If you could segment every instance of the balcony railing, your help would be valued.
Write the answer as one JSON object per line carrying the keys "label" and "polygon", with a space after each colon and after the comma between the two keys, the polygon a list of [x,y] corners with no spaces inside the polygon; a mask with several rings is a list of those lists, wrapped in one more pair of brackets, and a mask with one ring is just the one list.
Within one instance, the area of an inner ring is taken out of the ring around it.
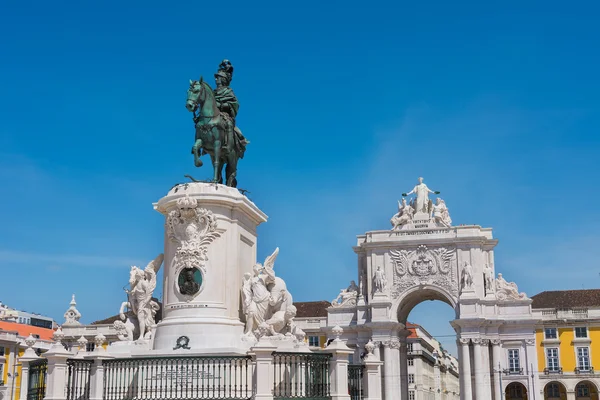
{"label": "balcony railing", "polygon": [[546,368],[544,369],[544,373],[545,375],[558,374],[563,374],[563,368],[561,367],[559,368]]}
{"label": "balcony railing", "polygon": [[523,368],[517,368],[519,369],[513,368],[509,368],[511,369],[504,369],[503,372],[506,375],[523,375]]}
{"label": "balcony railing", "polygon": [[592,367],[586,369],[578,368],[578,367],[574,369],[575,374],[594,374],[594,368]]}

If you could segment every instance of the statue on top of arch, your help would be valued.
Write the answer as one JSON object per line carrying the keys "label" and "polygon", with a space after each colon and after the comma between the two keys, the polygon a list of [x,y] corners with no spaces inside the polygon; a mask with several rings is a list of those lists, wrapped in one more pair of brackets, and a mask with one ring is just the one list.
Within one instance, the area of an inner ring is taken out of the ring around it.
{"label": "statue on top of arch", "polygon": [[[403,199],[398,204],[398,212],[391,218],[390,222],[392,226],[392,230],[399,230],[405,225],[413,223],[414,220],[429,220],[447,228],[451,226],[452,221],[450,217],[449,212],[444,200],[440,198],[436,199],[435,203],[429,198],[429,194],[440,194],[440,192],[429,189],[427,185],[423,182],[423,178],[419,176],[417,185],[408,193],[402,193]],[[407,203],[405,197],[413,194],[416,196]]]}

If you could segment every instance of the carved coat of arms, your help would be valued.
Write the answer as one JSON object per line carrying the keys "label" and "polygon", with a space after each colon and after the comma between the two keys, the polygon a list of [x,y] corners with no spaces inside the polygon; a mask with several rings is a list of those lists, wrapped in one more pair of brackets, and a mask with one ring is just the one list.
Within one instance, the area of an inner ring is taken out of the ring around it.
{"label": "carved coat of arms", "polygon": [[432,249],[428,249],[426,245],[421,245],[414,250],[391,250],[389,254],[391,259],[394,264],[394,275],[392,293],[392,297],[397,298],[405,290],[415,286],[427,284],[440,286],[454,295],[458,295],[458,285],[453,266],[454,264],[455,249],[449,249],[441,247]]}
{"label": "carved coat of arms", "polygon": [[169,212],[166,222],[169,239],[178,245],[172,264],[175,269],[175,277],[185,268],[189,269],[198,268],[204,277],[206,273],[206,264],[208,260],[208,246],[222,234],[217,229],[217,220],[214,214],[210,211],[199,207],[196,199],[187,196],[177,200],[177,208]]}

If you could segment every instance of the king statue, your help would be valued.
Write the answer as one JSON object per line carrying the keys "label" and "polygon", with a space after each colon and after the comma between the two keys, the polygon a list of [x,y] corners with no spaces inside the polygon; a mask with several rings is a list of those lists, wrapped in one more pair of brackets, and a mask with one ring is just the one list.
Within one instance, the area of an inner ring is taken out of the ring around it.
{"label": "king statue", "polygon": [[216,83],[216,88],[214,91],[214,95],[217,106],[225,120],[226,131],[224,147],[229,149],[237,143],[245,145],[250,142],[243,136],[241,131],[236,126],[235,121],[239,108],[239,102],[230,85],[233,75],[234,68],[229,60],[225,59],[221,63],[217,72],[214,76]]}
{"label": "king statue", "polygon": [[214,170],[214,177],[212,181],[218,183],[223,183],[222,169],[225,165],[226,184],[233,187],[237,187],[237,164],[239,159],[243,158],[248,141],[236,125],[236,119],[239,108],[239,102],[230,86],[234,69],[230,61],[226,59],[221,62],[215,75],[216,86],[214,90],[201,78],[197,81],[190,80],[190,87],[187,94],[186,107],[192,113],[196,131],[195,141],[191,151],[194,156],[194,163],[198,168],[204,164],[199,158],[204,154],[210,154]]}

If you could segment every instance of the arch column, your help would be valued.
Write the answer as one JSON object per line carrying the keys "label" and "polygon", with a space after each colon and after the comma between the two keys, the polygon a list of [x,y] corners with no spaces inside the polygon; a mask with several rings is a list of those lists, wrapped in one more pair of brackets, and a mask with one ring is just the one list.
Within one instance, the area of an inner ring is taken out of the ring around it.
{"label": "arch column", "polygon": [[461,384],[460,386],[461,400],[472,400],[473,398],[471,383],[470,349],[469,347],[470,339],[468,338],[460,338],[458,342],[459,342],[460,354],[460,365],[461,369],[459,373]]}
{"label": "arch column", "polygon": [[384,394],[383,398],[386,400],[393,400],[392,391],[393,391],[392,386],[392,375],[393,363],[391,362],[392,354],[389,341],[382,342],[383,347],[383,351],[384,361],[383,367]]}
{"label": "arch column", "polygon": [[396,338],[392,338],[391,340],[383,342],[384,349],[385,365],[384,363],[385,374],[384,383],[386,392],[385,399],[400,399],[400,390],[401,386],[400,373],[400,341]]}
{"label": "arch column", "polygon": [[405,329],[399,333],[400,346],[399,351],[399,371],[400,393],[400,400],[408,400],[408,354],[407,339],[410,334],[410,330]]}
{"label": "arch column", "polygon": [[490,397],[489,392],[486,397],[485,390],[485,385],[483,373],[484,373],[483,362],[482,347],[483,339],[477,338],[472,339],[473,347],[473,353],[474,369],[473,371],[475,379],[475,386],[474,391],[475,395],[474,399],[486,399]]}
{"label": "arch column", "polygon": [[499,339],[491,339],[492,349],[492,371],[496,371],[498,373],[494,373],[493,379],[494,385],[494,400],[502,400],[502,389],[500,383],[500,378],[499,374],[501,374],[501,361],[502,357],[501,340]]}

